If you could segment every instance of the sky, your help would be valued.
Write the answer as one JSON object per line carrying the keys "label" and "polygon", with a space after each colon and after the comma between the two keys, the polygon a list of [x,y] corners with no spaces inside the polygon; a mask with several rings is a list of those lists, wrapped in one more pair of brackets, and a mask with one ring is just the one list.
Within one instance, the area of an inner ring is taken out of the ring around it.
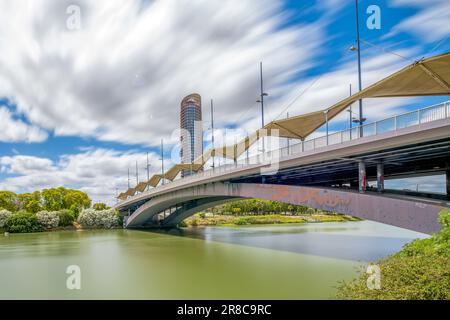
{"label": "sky", "polygon": [[[88,193],[94,201],[113,203],[116,190],[122,191],[127,188],[127,170],[131,169],[134,184],[135,164],[138,160],[139,180],[146,179],[146,157],[149,152],[150,174],[160,171],[160,140],[165,140],[164,155],[167,167],[176,160],[180,103],[183,97],[194,92],[200,93],[203,100],[203,125],[205,132],[210,128],[209,100],[214,99],[215,128],[219,131],[236,128],[250,132],[259,128],[261,121],[259,108],[256,99],[259,93],[259,62],[263,62],[265,90],[268,94],[265,112],[266,122],[288,115],[296,115],[326,108],[349,95],[349,86],[357,88],[357,55],[348,49],[355,43],[355,0],[99,0],[34,0],[20,1],[0,0],[0,190],[27,192],[50,187],[62,186],[79,189]],[[450,2],[446,0],[359,0],[363,86],[367,86],[416,60],[450,50]],[[364,115],[369,122],[443,101],[449,97],[369,99],[364,102]],[[372,16],[366,10],[375,4],[380,8],[380,29],[370,29],[366,22]],[[330,122],[330,130],[346,129],[348,122],[346,113]],[[421,180],[408,182],[415,189],[417,184],[430,184]]]}

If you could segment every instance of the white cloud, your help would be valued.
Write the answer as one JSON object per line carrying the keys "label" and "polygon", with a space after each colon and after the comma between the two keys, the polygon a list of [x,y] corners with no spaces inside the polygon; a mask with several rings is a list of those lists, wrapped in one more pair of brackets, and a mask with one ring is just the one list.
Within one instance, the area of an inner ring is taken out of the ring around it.
{"label": "white cloud", "polygon": [[38,127],[36,126],[27,124],[23,121],[14,119],[13,115],[9,109],[5,107],[0,107],[0,142],[26,142],[30,143],[35,142],[41,142],[47,139],[47,133]]}
{"label": "white cloud", "polygon": [[266,84],[280,95],[288,89],[285,85],[291,77],[311,66],[325,38],[323,32],[324,20],[282,29],[287,17],[280,0],[219,1],[193,0],[187,1],[165,0],[153,1],[143,6],[142,1],[102,0],[96,1],[80,0],[75,2],[81,7],[82,30],[72,32],[66,28],[66,8],[74,1],[36,0],[31,2],[13,1],[0,1],[0,96],[8,96],[32,123],[61,135],[91,136],[101,140],[157,145],[161,136],[170,136],[171,131],[178,127],[179,105],[182,97],[192,92],[201,92],[205,105],[212,96],[216,101],[216,116],[218,125],[240,121],[235,116],[244,108],[253,103],[258,91],[259,60],[264,60]]}
{"label": "white cloud", "polygon": [[[300,87],[298,83],[293,83],[287,93],[281,98],[275,101],[269,96],[265,109],[266,122],[286,117],[286,113],[280,114],[291,102],[296,101],[287,110],[291,116],[322,110],[349,96],[349,85],[352,84],[353,93],[357,92],[357,65],[355,57],[350,52],[344,61],[336,61],[336,69],[319,76],[305,80]],[[391,54],[375,52],[371,50],[362,50],[362,62],[363,87],[366,87],[411,63]],[[415,100],[415,98],[396,98],[378,99],[364,99],[363,104],[363,113],[370,123],[402,112],[404,107],[407,103]],[[244,127],[251,131],[260,127],[260,118],[251,117],[247,115]],[[417,48],[399,50],[398,53],[405,56],[411,56],[417,53]],[[333,122],[348,121],[348,113],[344,112],[331,121]],[[357,113],[358,107],[355,103],[352,111]],[[253,113],[257,113],[254,108]]]}
{"label": "white cloud", "polygon": [[[146,154],[137,152],[123,152],[107,149],[96,149],[92,148],[79,154],[63,155],[56,162],[46,158],[20,155],[0,157],[0,172],[7,175],[0,183],[0,190],[9,190],[17,192],[27,192],[60,186],[78,189],[88,193],[94,201],[103,201],[113,205],[116,188],[121,192],[127,189],[127,169],[130,168],[130,183],[133,187],[136,183],[135,164],[138,160],[139,181],[146,181]],[[155,153],[149,153],[150,173],[159,172],[160,161]],[[168,168],[170,164],[169,158],[165,164]]]}
{"label": "white cloud", "polygon": [[419,12],[412,16],[403,20],[393,28],[389,34],[391,36],[401,32],[412,33],[420,36],[423,41],[428,42],[433,42],[445,39],[450,35],[450,2],[447,0],[391,0],[391,4],[395,6],[413,6],[419,8]]}

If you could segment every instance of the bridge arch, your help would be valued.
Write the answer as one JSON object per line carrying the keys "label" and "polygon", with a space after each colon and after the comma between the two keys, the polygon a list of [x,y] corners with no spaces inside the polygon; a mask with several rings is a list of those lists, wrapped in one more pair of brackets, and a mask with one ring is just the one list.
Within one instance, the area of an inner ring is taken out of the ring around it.
{"label": "bridge arch", "polygon": [[401,199],[376,193],[362,193],[323,188],[287,185],[215,182],[172,191],[151,198],[134,212],[127,220],[126,226],[130,228],[144,227],[152,225],[154,218],[160,213],[171,208],[175,208],[169,215],[154,225],[168,227],[175,226],[184,219],[202,210],[225,202],[242,198],[254,198],[277,201],[297,205],[302,205],[313,208],[353,215],[357,217],[413,230],[426,233],[437,232],[441,228],[437,221],[437,214],[444,208],[439,205],[411,199]]}

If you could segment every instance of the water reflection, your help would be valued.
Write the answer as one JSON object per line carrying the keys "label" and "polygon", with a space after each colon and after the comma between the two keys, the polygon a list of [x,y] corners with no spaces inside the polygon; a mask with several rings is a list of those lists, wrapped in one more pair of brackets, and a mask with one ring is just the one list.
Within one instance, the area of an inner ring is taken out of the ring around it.
{"label": "water reflection", "polygon": [[414,239],[427,237],[427,235],[403,229],[367,221],[347,222],[312,224],[240,227],[229,228],[205,227],[147,231],[152,232],[219,242],[298,253],[334,258],[365,262],[374,261],[399,251],[404,244]]}

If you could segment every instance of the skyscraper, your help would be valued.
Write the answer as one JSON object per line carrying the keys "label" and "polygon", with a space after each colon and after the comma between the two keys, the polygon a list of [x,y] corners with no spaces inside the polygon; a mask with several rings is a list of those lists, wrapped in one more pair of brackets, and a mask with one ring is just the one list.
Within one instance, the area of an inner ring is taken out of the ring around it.
{"label": "skyscraper", "polygon": [[[191,163],[202,154],[203,150],[202,114],[201,107],[201,95],[194,93],[184,98],[181,103],[180,116],[180,126],[181,130],[180,141],[181,145],[180,156],[182,163]],[[190,174],[190,170],[184,170],[181,176],[186,176]]]}

